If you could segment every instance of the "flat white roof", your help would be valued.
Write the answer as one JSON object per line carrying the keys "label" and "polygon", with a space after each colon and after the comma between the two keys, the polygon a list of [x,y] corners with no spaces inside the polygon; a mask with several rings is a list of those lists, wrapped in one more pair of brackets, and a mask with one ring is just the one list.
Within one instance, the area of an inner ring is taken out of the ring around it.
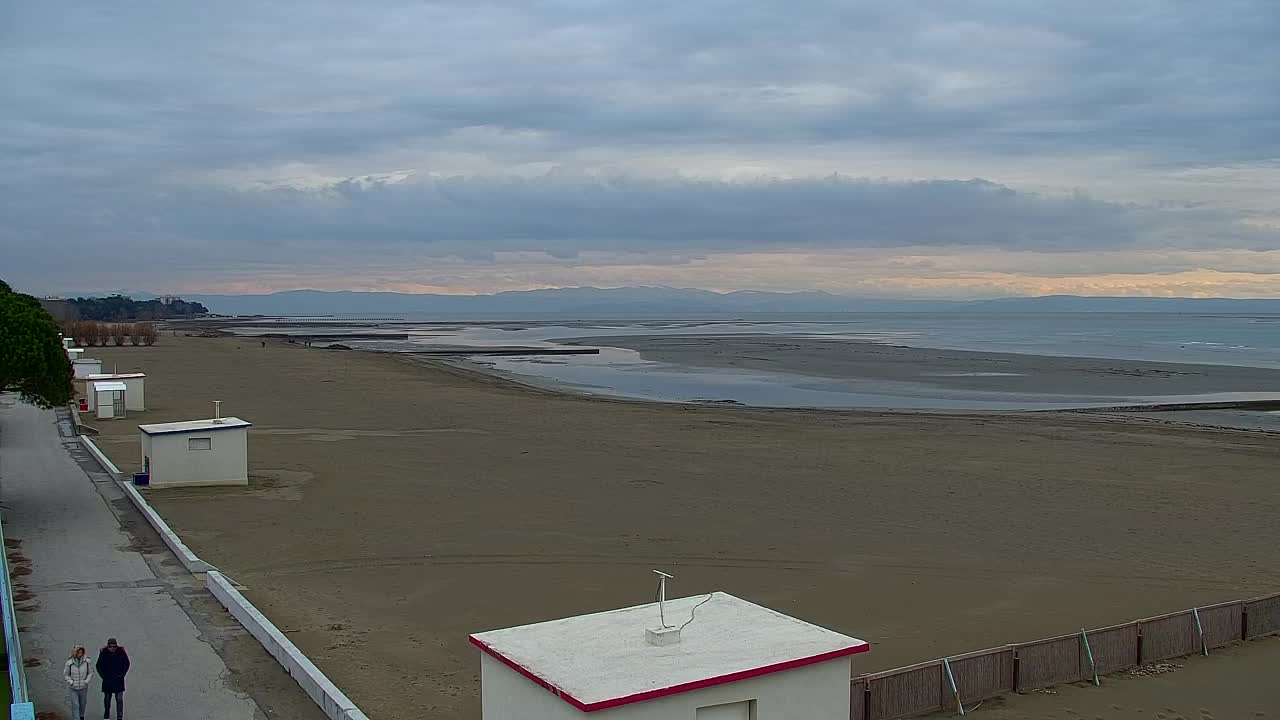
{"label": "flat white roof", "polygon": [[79,348],[65,348],[65,352],[70,355],[77,355],[83,353],[85,349]]}
{"label": "flat white roof", "polygon": [[681,643],[657,647],[646,642],[644,630],[660,626],[657,603],[470,635],[470,641],[477,647],[584,712],[590,712],[786,670],[867,651],[868,643],[788,616],[722,592],[666,601],[666,624],[679,626],[694,618],[681,632]]}
{"label": "flat white roof", "polygon": [[[71,361],[74,363],[100,364],[103,360],[95,358],[76,358]],[[83,352],[83,350],[77,350],[77,352]]]}
{"label": "flat white roof", "polygon": [[125,373],[121,374],[117,373],[111,374],[90,374],[87,378],[87,380],[129,379],[135,378],[144,378],[147,376],[143,373]]}
{"label": "flat white roof", "polygon": [[123,391],[128,389],[125,383],[116,381],[108,381],[104,382],[101,381],[93,383],[95,391],[99,392],[108,391]]}
{"label": "flat white roof", "polygon": [[203,432],[251,427],[252,423],[233,417],[226,417],[217,422],[211,419],[156,424],[138,425],[139,429],[144,433],[151,435],[196,432]]}

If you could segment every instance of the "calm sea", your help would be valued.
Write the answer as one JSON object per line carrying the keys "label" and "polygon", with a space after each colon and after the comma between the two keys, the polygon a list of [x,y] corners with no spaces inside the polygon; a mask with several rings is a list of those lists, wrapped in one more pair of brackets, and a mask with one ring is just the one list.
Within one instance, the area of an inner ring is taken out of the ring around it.
{"label": "calm sea", "polygon": [[[960,314],[885,313],[825,315],[762,315],[714,320],[650,320],[574,321],[569,319],[473,324],[434,318],[387,327],[388,332],[410,332],[409,341],[353,341],[346,344],[359,348],[400,351],[440,346],[554,346],[557,339],[630,335],[767,334],[785,336],[839,338],[930,348],[1280,368],[1280,315],[1236,316],[1231,315],[1018,313]],[[574,388],[580,392],[671,401],[732,401],[748,405],[810,407],[872,407],[965,409],[1038,409],[1218,398],[1214,396],[1086,397],[946,391],[932,385],[828,379],[788,373],[700,368],[647,361],[631,350],[602,346],[599,356],[557,356],[475,359],[479,363],[535,384]],[[1278,388],[1260,388],[1249,398],[1279,398]],[[1226,399],[1246,399],[1238,393]]]}

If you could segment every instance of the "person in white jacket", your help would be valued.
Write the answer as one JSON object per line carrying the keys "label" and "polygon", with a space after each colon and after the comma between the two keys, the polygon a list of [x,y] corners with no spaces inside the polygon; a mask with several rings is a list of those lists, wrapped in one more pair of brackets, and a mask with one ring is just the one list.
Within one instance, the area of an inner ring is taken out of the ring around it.
{"label": "person in white jacket", "polygon": [[86,649],[82,646],[78,645],[73,648],[71,655],[64,665],[64,679],[70,691],[73,719],[84,720],[87,697],[87,691],[94,675],[93,663],[86,658]]}

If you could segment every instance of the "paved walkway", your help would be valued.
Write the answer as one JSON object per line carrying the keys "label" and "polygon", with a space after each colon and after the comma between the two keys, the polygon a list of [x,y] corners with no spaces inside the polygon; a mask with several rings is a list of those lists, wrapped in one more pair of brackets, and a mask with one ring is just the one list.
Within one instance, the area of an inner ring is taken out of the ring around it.
{"label": "paved walkway", "polygon": [[[150,541],[137,526],[143,522],[113,481],[89,461],[65,417],[28,406],[9,395],[0,397],[0,500],[10,551],[29,559],[31,572],[14,578],[33,597],[18,603],[24,654],[42,664],[28,668],[28,683],[37,712],[55,710],[63,717],[71,715],[60,673],[70,647],[79,642],[94,656],[110,635],[127,648],[133,665],[127,679],[126,716],[133,718],[249,720],[283,714],[289,717],[324,717],[291,682],[267,688],[276,695],[264,703],[272,712],[264,712],[249,688],[255,675],[265,675],[270,666],[260,663],[232,672],[220,654],[256,652],[240,639],[248,635],[209,608],[201,578],[189,576],[146,528]],[[100,717],[102,699],[96,680],[90,691],[90,717]]]}

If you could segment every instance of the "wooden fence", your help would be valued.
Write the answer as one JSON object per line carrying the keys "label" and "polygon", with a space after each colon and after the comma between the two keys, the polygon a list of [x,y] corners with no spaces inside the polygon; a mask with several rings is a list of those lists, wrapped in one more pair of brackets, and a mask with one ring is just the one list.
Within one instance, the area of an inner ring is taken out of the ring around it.
{"label": "wooden fence", "polygon": [[972,706],[982,700],[1011,692],[1020,692],[1069,682],[1092,681],[1096,677],[1162,660],[1194,654],[1280,631],[1280,593],[1270,596],[1191,609],[1073,634],[983,650],[856,677],[851,682],[851,720],[891,720]]}

